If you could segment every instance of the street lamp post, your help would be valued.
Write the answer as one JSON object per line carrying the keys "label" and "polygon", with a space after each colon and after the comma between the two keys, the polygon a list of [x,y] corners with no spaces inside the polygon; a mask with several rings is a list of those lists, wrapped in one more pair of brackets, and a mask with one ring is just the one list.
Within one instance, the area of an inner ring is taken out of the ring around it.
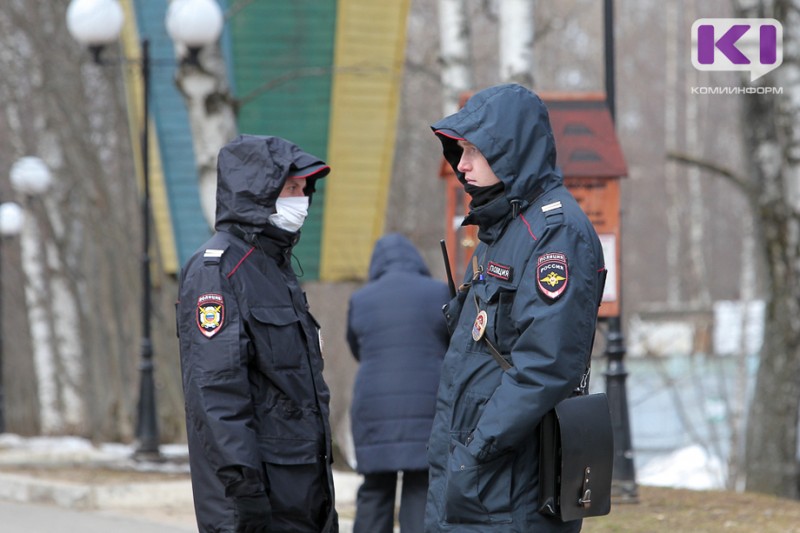
{"label": "street lamp post", "polygon": [[[624,362],[626,351],[621,321],[621,305],[617,316],[609,317],[607,323],[606,354],[608,358],[608,365],[606,373],[607,392],[613,421],[614,444],[615,448],[612,481],[612,494],[618,501],[634,503],[638,501],[638,492],[635,476],[635,471],[626,386],[627,372]],[[612,119],[616,120],[614,29],[614,0],[604,0],[604,46],[606,97]]]}
{"label": "street lamp post", "polygon": [[[0,248],[2,248],[2,242],[8,237],[12,237],[18,235],[22,229],[23,215],[22,208],[17,204],[13,202],[0,203]],[[0,319],[0,433],[6,432],[5,411],[5,401],[3,379],[4,375],[3,368],[4,361],[3,354],[3,321]],[[2,286],[0,286],[0,314],[3,310],[2,299]],[[0,249],[0,270],[2,266],[2,252]],[[0,281],[3,279],[0,273]]]}
{"label": "street lamp post", "polygon": [[[142,458],[159,457],[159,436],[156,411],[153,356],[153,347],[151,333],[151,279],[150,256],[151,210],[148,145],[149,141],[149,93],[151,61],[148,38],[142,38],[141,43],[141,58],[132,62],[139,66],[143,88],[143,111],[140,129],[140,153],[143,182],[141,204],[142,232],[141,280],[142,286],[140,376],[140,384],[136,431],[138,443],[135,455]],[[102,64],[101,53],[103,47],[117,40],[123,23],[123,12],[117,0],[72,0],[67,11],[67,26],[73,37],[91,50],[95,63]],[[172,0],[167,15],[166,25],[171,38],[189,49],[190,60],[196,61],[199,49],[216,41],[222,29],[222,12],[214,0]]]}

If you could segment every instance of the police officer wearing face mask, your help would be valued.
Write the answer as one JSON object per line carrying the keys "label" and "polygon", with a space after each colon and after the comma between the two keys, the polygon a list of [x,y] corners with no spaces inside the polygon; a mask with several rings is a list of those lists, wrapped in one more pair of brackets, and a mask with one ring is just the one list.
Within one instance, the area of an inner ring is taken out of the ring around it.
{"label": "police officer wearing face mask", "polygon": [[221,149],[218,159],[216,233],[182,268],[177,313],[191,472],[196,515],[199,532],[250,532],[334,533],[338,531],[331,467],[331,435],[329,423],[329,389],[324,381],[319,329],[292,269],[291,252],[298,239],[317,181],[331,171],[322,161],[282,138],[241,135]]}

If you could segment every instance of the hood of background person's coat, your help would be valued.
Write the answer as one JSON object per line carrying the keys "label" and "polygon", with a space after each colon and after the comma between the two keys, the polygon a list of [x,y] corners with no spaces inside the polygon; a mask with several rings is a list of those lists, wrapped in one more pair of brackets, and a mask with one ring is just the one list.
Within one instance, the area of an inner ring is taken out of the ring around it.
{"label": "hood of background person's coat", "polygon": [[306,178],[307,185],[304,191],[311,201],[317,180],[326,176],[331,170],[322,160],[305,152],[293,143],[282,138],[269,136],[240,135],[220,150],[217,164],[216,229],[222,229],[234,225],[259,229],[268,225],[269,216],[275,213],[275,204],[286,180],[290,178]]}
{"label": "hood of background person's coat", "polygon": [[399,234],[393,233],[380,238],[376,243],[372,253],[369,271],[369,280],[374,281],[389,272],[400,271],[418,274],[429,277],[430,273],[421,255],[411,242],[405,237]]}
{"label": "hood of background person's coat", "polygon": [[534,200],[539,193],[563,182],[562,174],[556,167],[556,149],[548,112],[543,102],[536,94],[518,84],[507,84],[489,88],[474,94],[458,112],[443,119],[431,126],[433,130],[442,143],[444,156],[453,168],[458,179],[464,184],[464,174],[456,170],[463,150],[456,144],[458,140],[464,139],[473,144],[480,150],[499,179],[504,183],[506,196],[509,201],[518,200],[524,205]]}

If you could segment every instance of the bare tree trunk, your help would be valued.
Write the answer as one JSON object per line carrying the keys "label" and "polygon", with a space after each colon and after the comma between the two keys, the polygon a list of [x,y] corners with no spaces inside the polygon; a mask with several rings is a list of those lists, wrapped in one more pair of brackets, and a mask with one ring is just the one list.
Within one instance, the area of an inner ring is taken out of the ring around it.
{"label": "bare tree trunk", "polygon": [[[67,228],[63,222],[60,211],[53,198],[46,196],[42,198],[46,215],[42,218],[49,223],[47,236],[44,240],[47,268],[50,273],[49,279],[51,299],[49,304],[51,327],[53,332],[54,350],[57,355],[56,364],[57,379],[61,407],[66,428],[73,433],[86,434],[87,426],[85,400],[82,394],[85,383],[83,328],[72,320],[64,317],[81,317],[78,307],[78,292],[75,286],[70,280],[71,274],[67,261],[70,259],[67,252],[72,246],[65,246]],[[56,153],[49,157],[56,161],[60,155]],[[57,151],[55,145],[51,150]]]}
{"label": "bare tree trunk", "polygon": [[[708,280],[708,271],[705,252],[710,247],[706,241],[704,229],[707,224],[707,216],[706,201],[701,184],[701,170],[696,167],[689,167],[687,171],[688,192],[689,252],[691,261],[693,278],[692,283],[691,299],[694,306],[706,309],[711,307],[711,297]],[[698,109],[699,103],[699,98],[687,98],[685,113],[685,140],[688,151],[703,151],[703,145],[699,130],[703,123],[699,119]],[[687,2],[683,14],[683,20],[690,24],[695,18],[695,1]],[[698,78],[698,71],[693,68],[687,68],[687,85],[696,87]]]}
{"label": "bare tree trunk", "polygon": [[[681,234],[680,220],[682,216],[678,191],[678,170],[675,164],[668,161],[665,165],[665,186],[667,193],[668,206],[666,210],[667,220],[667,301],[670,307],[676,307],[682,301],[680,268]],[[667,147],[676,147],[677,141],[677,117],[678,113],[677,96],[677,48],[679,41],[677,37],[678,7],[675,2],[668,2],[664,5],[666,29],[666,63],[665,67],[666,77],[665,103],[664,107],[665,143]]]}
{"label": "bare tree trunk", "polygon": [[534,82],[533,46],[534,40],[534,0],[504,0],[498,3],[499,13],[499,49],[500,81],[517,83],[532,89]]}
{"label": "bare tree trunk", "polygon": [[49,324],[44,254],[36,219],[30,216],[30,200],[27,207],[28,214],[21,234],[22,264],[26,277],[25,296],[31,330],[30,332],[40,409],[41,429],[44,434],[54,434],[64,429],[64,423],[59,404],[55,371],[55,357]]}
{"label": "bare tree trunk", "polygon": [[792,204],[792,186],[800,177],[800,159],[791,156],[800,150],[800,134],[796,126],[800,121],[800,59],[794,52],[800,41],[800,3],[796,0],[776,0],[771,2],[762,2],[751,10],[741,7],[737,15],[744,17],[773,17],[783,24],[784,61],[781,66],[759,80],[759,84],[782,87],[787,94],[779,95],[756,94],[743,99],[744,131],[750,164],[749,173],[753,181],[754,207],[758,220],[757,241],[766,260],[766,268],[770,283],[766,315],[765,343],[762,349],[753,399],[748,418],[746,461],[746,489],[794,498],[798,498],[798,418],[800,402],[800,383],[797,378],[800,373],[800,217],[797,205]]}
{"label": "bare tree trunk", "polygon": [[471,67],[470,38],[470,30],[467,18],[467,8],[465,0],[438,0],[441,55],[442,66],[441,73],[443,100],[443,111],[445,116],[455,113],[458,109],[459,99],[462,93],[473,89],[473,76]]}
{"label": "bare tree trunk", "polygon": [[742,332],[739,353],[735,355],[736,359],[736,376],[734,382],[734,390],[740,393],[726,396],[728,419],[728,425],[730,432],[728,461],[727,488],[731,490],[740,490],[744,488],[744,484],[745,420],[746,407],[750,399],[748,383],[748,360],[750,356],[749,345],[746,334],[750,308],[756,299],[756,245],[752,218],[743,216],[742,225],[743,244],[741,252],[740,299],[743,311],[741,316],[740,331]]}
{"label": "bare tree trunk", "polygon": [[218,46],[204,48],[198,63],[182,62],[176,77],[176,83],[183,96],[188,112],[199,182],[199,190],[202,210],[209,227],[214,228],[216,201],[216,163],[219,150],[237,135],[237,126],[234,105],[229,90],[225,65]]}
{"label": "bare tree trunk", "polygon": [[54,242],[53,227],[41,223],[58,214],[53,209],[45,207],[46,199],[28,198],[26,203],[29,215],[26,219],[21,239],[23,267],[27,281],[25,291],[38,386],[42,431],[47,434],[56,434],[66,432],[83,434],[87,431],[86,408],[81,392],[84,388],[84,368],[82,358],[83,345],[76,299],[67,282],[64,263]]}

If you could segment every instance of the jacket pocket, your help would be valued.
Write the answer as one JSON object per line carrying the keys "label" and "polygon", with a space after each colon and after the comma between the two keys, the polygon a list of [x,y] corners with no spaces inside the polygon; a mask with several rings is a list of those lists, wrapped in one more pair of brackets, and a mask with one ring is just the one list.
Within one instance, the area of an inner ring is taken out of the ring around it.
{"label": "jacket pocket", "polygon": [[445,520],[450,523],[476,523],[491,524],[511,522],[512,455],[508,453],[486,463],[478,463],[463,444],[456,440],[452,440],[446,475],[445,504]]}
{"label": "jacket pocket", "polygon": [[494,320],[496,343],[498,350],[503,354],[510,354],[519,337],[519,333],[511,317],[511,312],[516,294],[515,290],[503,288],[498,290],[496,298],[497,306]]}
{"label": "jacket pocket", "polygon": [[[487,322],[488,326],[484,334],[489,341],[505,356],[509,355],[519,337],[519,333],[512,319],[511,313],[516,293],[516,288],[512,286],[501,285],[496,283],[476,283],[474,287],[474,297],[477,310],[484,310],[487,314]],[[470,335],[467,348],[488,353],[488,348],[483,340],[475,341]]]}
{"label": "jacket pocket", "polygon": [[293,438],[264,436],[259,438],[259,450],[263,461],[267,463],[287,465],[312,464],[319,461],[320,453],[320,445],[317,439],[309,438]]}
{"label": "jacket pocket", "polygon": [[254,320],[251,328],[259,367],[263,369],[292,369],[301,367],[305,357],[306,345],[302,336],[302,330],[299,320],[292,306],[281,306],[279,307],[252,307],[251,313]]}

